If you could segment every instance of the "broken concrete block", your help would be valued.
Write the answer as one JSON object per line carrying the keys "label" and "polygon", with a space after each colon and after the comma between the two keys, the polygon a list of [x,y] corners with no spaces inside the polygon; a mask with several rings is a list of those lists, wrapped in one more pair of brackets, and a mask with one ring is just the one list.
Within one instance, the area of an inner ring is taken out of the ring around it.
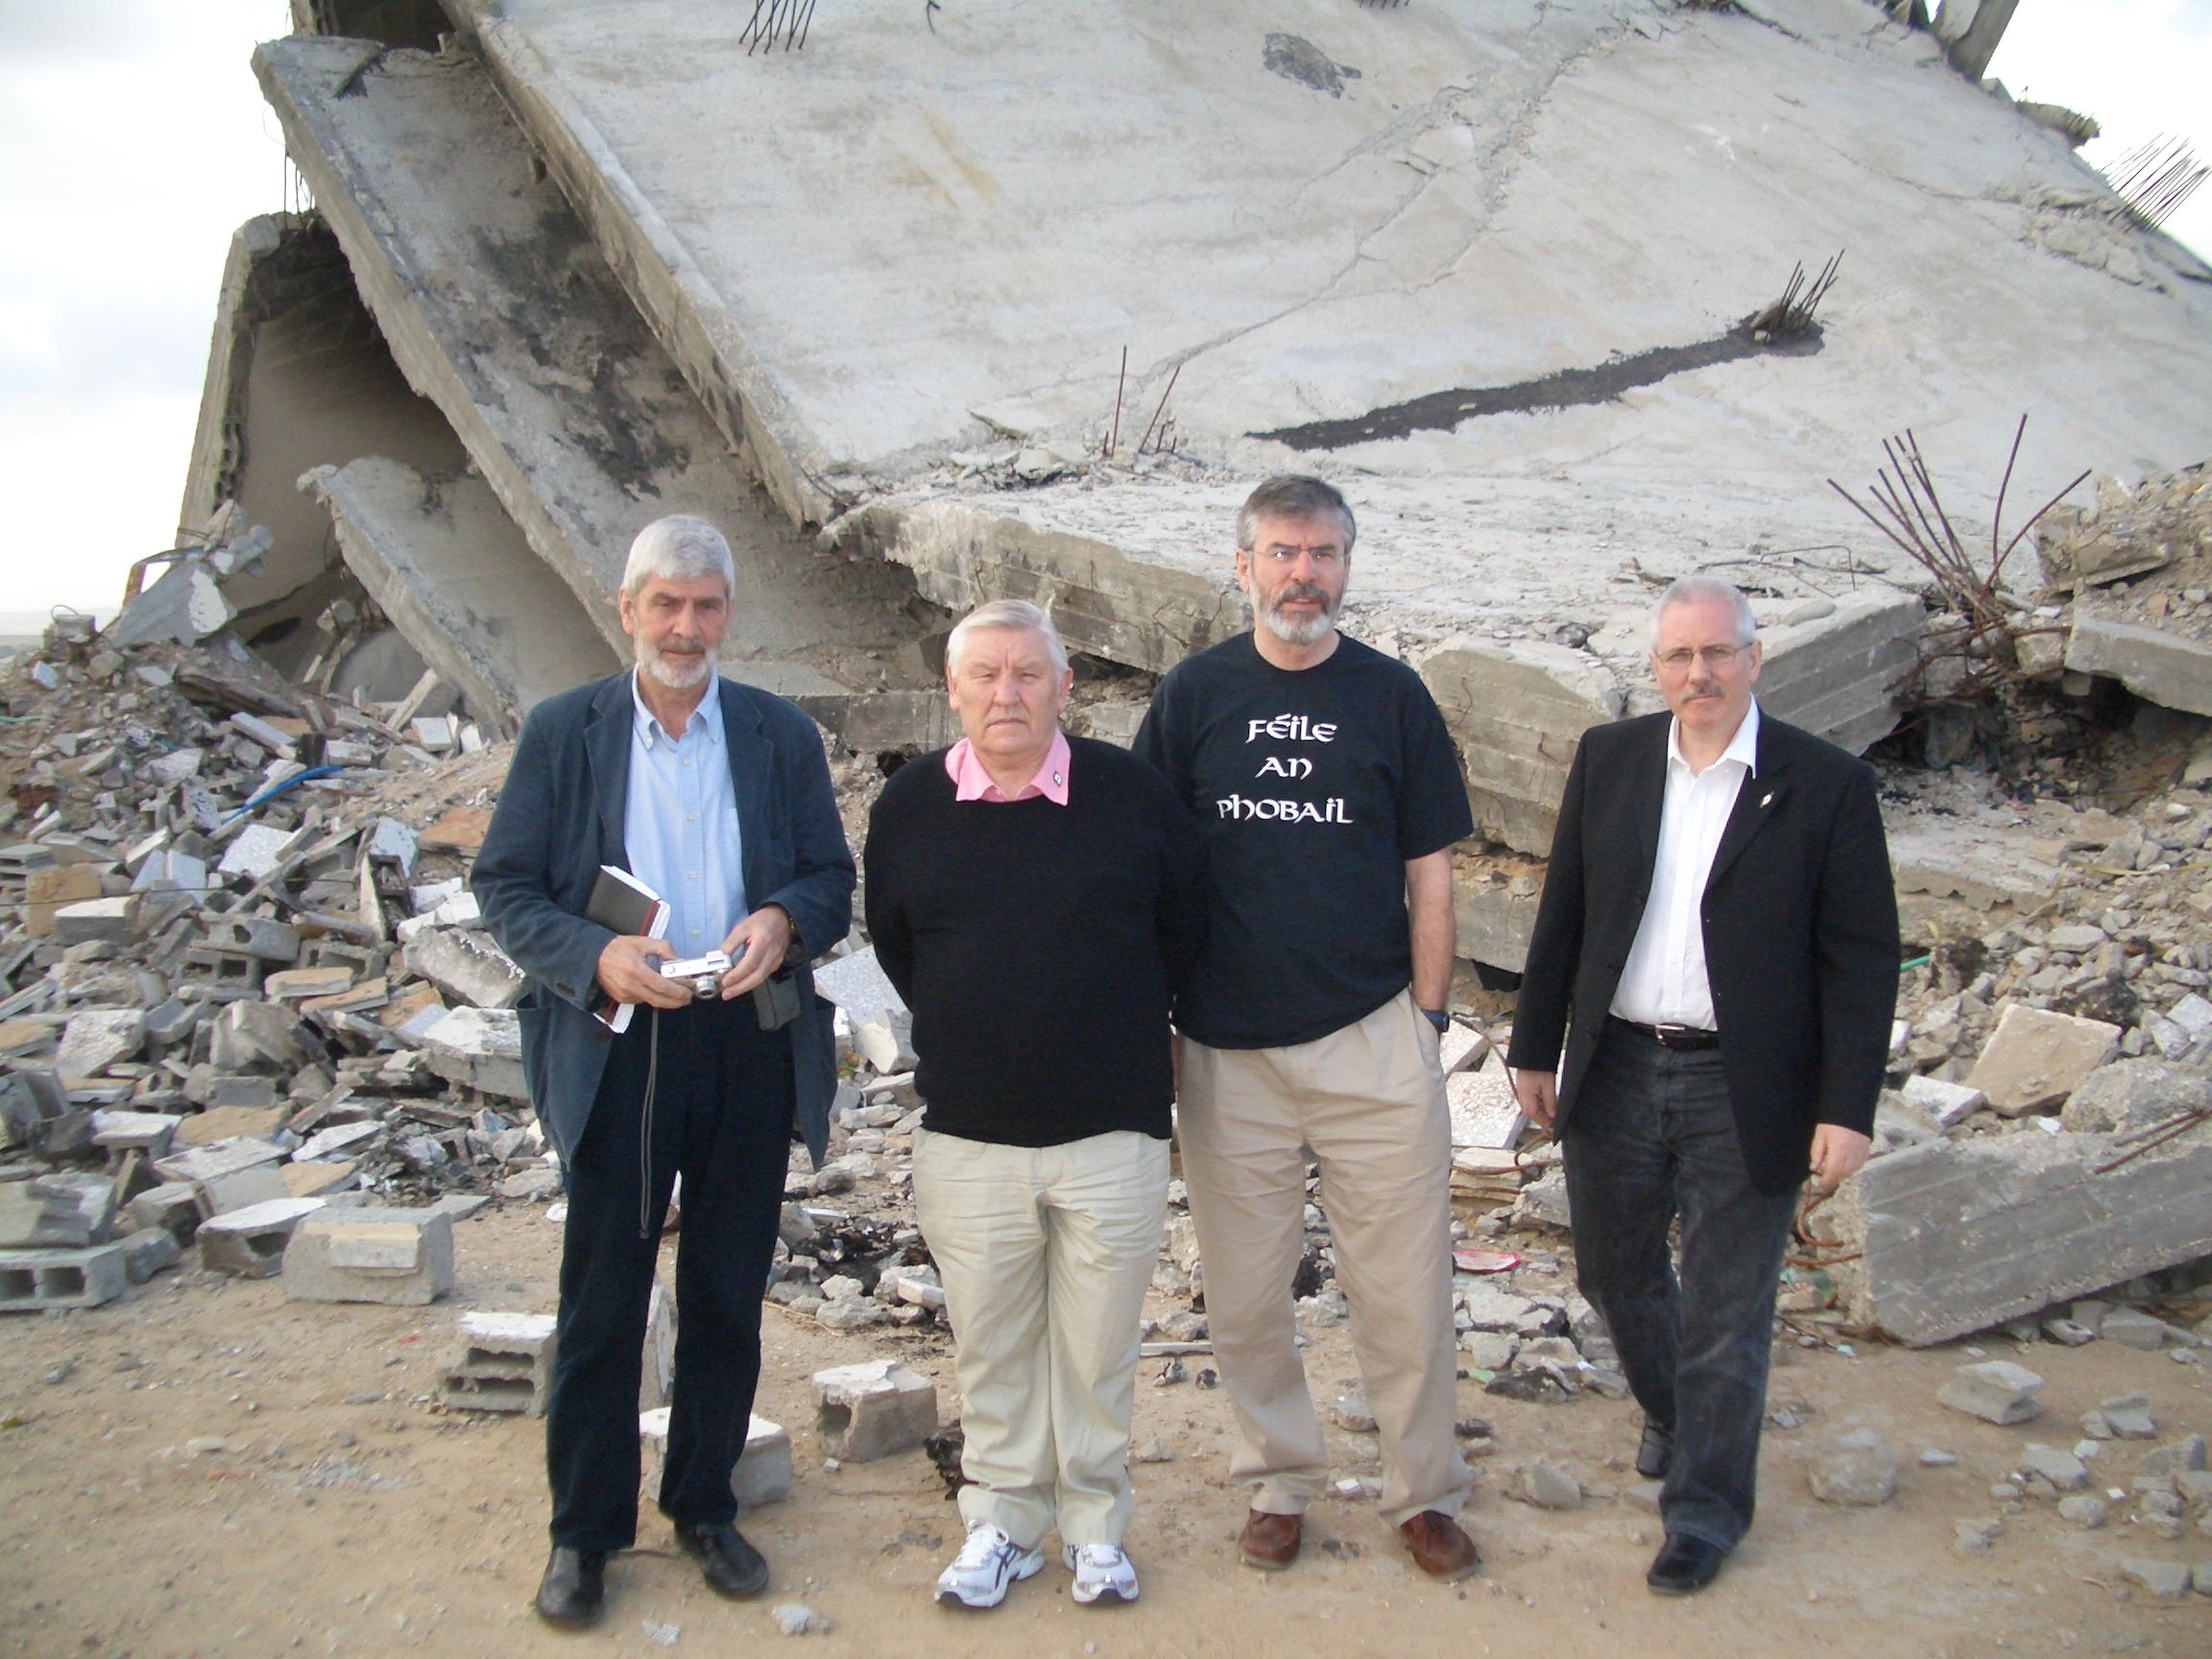
{"label": "broken concrete block", "polygon": [[1539,1461],[1524,1468],[1520,1480],[1520,1496],[1532,1506],[1552,1510],[1569,1510],[1580,1507],[1584,1494],[1578,1479],[1571,1473],[1548,1462]]}
{"label": "broken concrete block", "polygon": [[[1926,1143],[1875,1159],[1830,1203],[1837,1236],[1859,1254],[1831,1269],[1848,1312],[1910,1345],[1925,1345],[2042,1310],[2071,1297],[2212,1253],[2212,1138],[2185,1136],[2145,1151],[2099,1135],[2010,1134]],[[2129,1150],[2141,1154],[2100,1174],[2089,1171]]]}
{"label": "broken concrete block", "polygon": [[283,1149],[268,1142],[254,1139],[233,1139],[179,1152],[156,1161],[155,1166],[168,1181],[198,1184],[223,1178],[261,1165],[274,1165],[284,1158]]}
{"label": "broken concrete block", "polygon": [[216,1070],[227,1072],[295,1072],[325,1056],[321,1042],[292,1011],[268,1001],[240,1000],[228,1003],[213,1021],[209,1058]]}
{"label": "broken concrete block", "polygon": [[31,1249],[80,1248],[93,1242],[92,1230],[84,1214],[76,1192],[36,1179],[0,1184],[0,1249]]}
{"label": "broken concrete block", "polygon": [[817,1430],[827,1455],[848,1461],[869,1461],[917,1448],[938,1429],[935,1385],[894,1361],[875,1361],[822,1370],[810,1378],[817,1405]]}
{"label": "broken concrete block", "polygon": [[2176,1477],[2185,1473],[2205,1471],[2207,1467],[2206,1438],[2200,1434],[2190,1434],[2181,1440],[2146,1453],[2138,1464],[2137,1479],[2148,1477]]}
{"label": "broken concrete block", "polygon": [[2180,1600],[2189,1594],[2192,1581],[2192,1570],[2188,1564],[2150,1559],[2128,1559],[2121,1563],[2122,1577],[2140,1586],[2159,1600]]}
{"label": "broken concrete block", "polygon": [[95,899],[60,905],[53,913],[52,938],[63,945],[101,941],[125,944],[137,936],[141,902],[136,893],[118,897]]}
{"label": "broken concrete block", "polygon": [[1486,1034],[1454,1020],[1439,1038],[1439,1064],[1447,1076],[1481,1067],[1492,1046]]}
{"label": "broken concrete block", "polygon": [[1946,1081],[1923,1074],[1914,1074],[1906,1079],[1901,1092],[1906,1101],[1923,1110],[1939,1128],[1950,1128],[1982,1108],[1986,1101],[1981,1090],[1960,1083]]}
{"label": "broken concrete block", "polygon": [[292,832],[256,823],[238,832],[228,844],[216,869],[223,877],[241,877],[256,881],[272,873],[286,855],[296,836]]}
{"label": "broken concrete block", "polygon": [[194,950],[198,951],[254,958],[265,962],[289,964],[298,960],[301,941],[297,926],[269,918],[223,914],[203,917]]}
{"label": "broken concrete block", "polygon": [[274,1276],[282,1271],[284,1253],[301,1220],[325,1207],[323,1198],[278,1198],[212,1215],[201,1223],[197,1238],[203,1268],[253,1279]]}
{"label": "broken concrete block", "polygon": [[1941,1404],[2001,1426],[2032,1420],[2041,1409],[2035,1397],[2043,1385],[2043,1378],[2010,1361],[1991,1360],[1960,1365],[1937,1396]]}
{"label": "broken concrete block", "polygon": [[521,1066],[518,1017],[513,1010],[464,1006],[445,1012],[421,1032],[423,1058],[434,1071],[453,1082],[503,1099],[520,1102],[529,1098]]}
{"label": "broken concrete block", "polygon": [[2100,1329],[2100,1335],[2104,1339],[2145,1352],[2156,1352],[2167,1345],[2170,1334],[2177,1334],[2164,1321],[2134,1308],[2115,1308],[2104,1316]]}
{"label": "broken concrete block", "polygon": [[2102,1401],[2097,1411],[2111,1438],[2149,1440],[2154,1437],[2155,1431],[2147,1397],[2141,1394],[2129,1394]]}
{"label": "broken concrete block", "polygon": [[264,979],[262,989],[268,998],[278,1001],[338,996],[352,987],[355,974],[348,966],[293,969],[270,974]]}
{"label": "broken concrete block", "polygon": [[127,1213],[139,1230],[156,1229],[168,1233],[181,1247],[193,1243],[203,1214],[199,1205],[197,1189],[189,1183],[173,1182],[150,1190],[132,1198],[127,1207]]}
{"label": "broken concrete block", "polygon": [[[780,1426],[754,1414],[749,1420],[746,1440],[732,1473],[732,1488],[740,1510],[749,1510],[789,1496],[793,1486],[792,1446],[788,1433]],[[666,1407],[642,1410],[639,1419],[643,1486],[650,1492],[658,1489],[671,1413]]]}
{"label": "broken concrete block", "polygon": [[1860,1429],[1835,1437],[1816,1447],[1807,1467],[1812,1493],[1820,1502],[1846,1506],[1874,1506],[1887,1503],[1896,1492],[1897,1460],[1894,1452],[1873,1430]]}
{"label": "broken concrete block", "polygon": [[2038,1478],[2060,1493],[2080,1491],[2089,1483],[2089,1473],[2081,1459],[2067,1450],[2031,1442],[2022,1452],[2016,1469],[2017,1474]]}
{"label": "broken concrete block", "polygon": [[276,1105],[221,1104],[209,1106],[206,1110],[182,1119],[174,1138],[182,1146],[210,1146],[237,1139],[270,1141],[282,1127],[290,1113],[290,1107]]}
{"label": "broken concrete block", "polygon": [[0,1250],[0,1312],[33,1311],[99,1306],[121,1295],[129,1277],[123,1245],[110,1242],[70,1249]]}
{"label": "broken concrete block", "polygon": [[1515,1225],[1536,1224],[1567,1229],[1572,1225],[1564,1169],[1554,1167],[1522,1189],[1514,1202],[1512,1220]]}
{"label": "broken concrete block", "polygon": [[61,907],[101,898],[102,880],[99,866],[91,864],[69,864],[31,870],[26,877],[24,931],[32,938],[45,938],[54,934],[56,911]]}
{"label": "broken concrete block", "polygon": [[2064,1128],[2077,1133],[2126,1133],[2160,1123],[2188,1109],[2212,1110],[2212,1076],[2201,1069],[2171,1064],[2160,1057],[2120,1059],[2092,1070],[2069,1094],[2058,1118]]}
{"label": "broken concrete block", "polygon": [[1528,1126],[1503,1067],[1455,1072],[1445,1078],[1453,1145],[1509,1150],[1516,1146]]}
{"label": "broken concrete block", "polygon": [[2112,1023],[2016,1004],[2007,1007],[1997,1027],[1965,1081],[1968,1087],[1982,1090],[1993,1111],[2015,1118],[2060,1102],[2092,1071],[2116,1053],[2121,1029]]}
{"label": "broken concrete block", "polygon": [[204,893],[208,886],[208,869],[204,860],[173,849],[163,849],[151,854],[135,873],[132,889],[134,894],[175,892],[196,895]]}
{"label": "broken concrete block", "polygon": [[145,1227],[126,1235],[117,1242],[123,1250],[126,1269],[131,1284],[144,1284],[156,1274],[177,1264],[182,1256],[179,1240],[162,1227]]}
{"label": "broken concrete block", "polygon": [[265,1163],[195,1183],[194,1191],[203,1217],[249,1209],[273,1201],[302,1195],[294,1192],[282,1174],[287,1166],[280,1163]]}
{"label": "broken concrete block", "polygon": [[163,640],[181,645],[190,645],[223,629],[236,613],[215,574],[201,558],[188,558],[176,562],[128,602],[101,636],[111,646],[119,649]]}
{"label": "broken concrete block", "polygon": [[2077,599],[2074,625],[2066,643],[2065,665],[2069,670],[2117,679],[2132,692],[2152,702],[2199,715],[2212,714],[2212,645],[2175,630],[2160,629],[2104,614],[2084,596]]}
{"label": "broken concrete block", "polygon": [[151,1159],[158,1159],[169,1154],[182,1118],[172,1114],[123,1111],[96,1111],[93,1115],[93,1143],[117,1153],[132,1150],[143,1151]]}
{"label": "broken concrete block", "polygon": [[288,1301],[360,1302],[408,1306],[424,1305],[452,1290],[454,1280],[452,1223],[447,1214],[432,1210],[361,1208],[331,1211],[305,1218],[297,1226],[284,1255],[285,1296]]}
{"label": "broken concrete block", "polygon": [[556,1316],[545,1314],[470,1310],[460,1316],[457,1344],[447,1363],[442,1395],[447,1407],[543,1416],[556,1351]]}
{"label": "broken concrete block", "polygon": [[448,998],[483,1009],[507,1010],[519,1000],[525,987],[524,974],[486,934],[466,928],[434,927],[420,931],[403,946],[402,958],[408,971],[437,986]]}

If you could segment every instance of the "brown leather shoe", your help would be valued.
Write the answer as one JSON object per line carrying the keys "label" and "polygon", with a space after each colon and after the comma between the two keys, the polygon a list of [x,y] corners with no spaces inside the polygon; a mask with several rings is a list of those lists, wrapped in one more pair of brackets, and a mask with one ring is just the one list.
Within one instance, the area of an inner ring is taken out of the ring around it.
{"label": "brown leather shoe", "polygon": [[1474,1541],[1455,1520],[1439,1511],[1428,1510],[1400,1525],[1400,1530],[1418,1567],[1431,1576],[1449,1581],[1473,1574],[1480,1563],[1480,1553]]}
{"label": "brown leather shoe", "polygon": [[1302,1540],[1302,1517],[1251,1509],[1237,1540],[1238,1552],[1243,1564],[1263,1571],[1280,1571],[1291,1565],[1299,1555]]}

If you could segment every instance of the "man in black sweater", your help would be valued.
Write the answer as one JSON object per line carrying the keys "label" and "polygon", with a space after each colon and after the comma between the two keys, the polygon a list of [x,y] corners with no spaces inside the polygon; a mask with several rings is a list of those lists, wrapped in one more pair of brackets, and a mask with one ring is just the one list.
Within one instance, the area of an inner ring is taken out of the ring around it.
{"label": "man in black sweater", "polygon": [[1195,821],[1156,771],[1108,744],[1065,735],[1058,724],[1072,679],[1059,635],[1036,606],[998,600],[965,617],[948,640],[948,682],[964,740],[903,766],[874,806],[865,853],[865,915],[879,961],[912,1011],[926,1123],[916,1132],[913,1177],[919,1218],[941,1273],[955,1335],[963,1404],[966,1544],[937,1581],[940,1604],[987,1609],[1044,1566],[1040,1541],[1057,1528],[1078,1603],[1134,1601],[1140,1586],[1122,1546],[1132,1503],[1126,1466],[1142,1305],[1163,1235],[1173,1085],[1168,1010],[1203,933],[1202,854]]}

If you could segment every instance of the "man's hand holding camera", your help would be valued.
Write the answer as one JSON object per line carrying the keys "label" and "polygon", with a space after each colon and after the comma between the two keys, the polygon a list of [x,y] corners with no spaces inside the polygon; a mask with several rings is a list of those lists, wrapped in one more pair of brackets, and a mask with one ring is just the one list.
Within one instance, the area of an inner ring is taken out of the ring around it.
{"label": "man's hand holding camera", "polygon": [[769,904],[752,912],[731,931],[721,947],[733,964],[722,976],[720,996],[727,1001],[749,994],[783,967],[794,936],[790,915],[779,905]]}

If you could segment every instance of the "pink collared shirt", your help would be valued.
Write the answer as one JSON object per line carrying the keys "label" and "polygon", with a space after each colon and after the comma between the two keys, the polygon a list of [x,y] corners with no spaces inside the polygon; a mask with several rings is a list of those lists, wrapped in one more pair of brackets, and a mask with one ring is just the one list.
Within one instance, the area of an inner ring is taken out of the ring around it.
{"label": "pink collared shirt", "polygon": [[946,770],[955,784],[955,800],[960,802],[980,801],[991,803],[1016,802],[1042,796],[1060,805],[1068,805],[1070,748],[1065,733],[1058,731],[1037,774],[1011,798],[995,783],[966,737],[948,750]]}

